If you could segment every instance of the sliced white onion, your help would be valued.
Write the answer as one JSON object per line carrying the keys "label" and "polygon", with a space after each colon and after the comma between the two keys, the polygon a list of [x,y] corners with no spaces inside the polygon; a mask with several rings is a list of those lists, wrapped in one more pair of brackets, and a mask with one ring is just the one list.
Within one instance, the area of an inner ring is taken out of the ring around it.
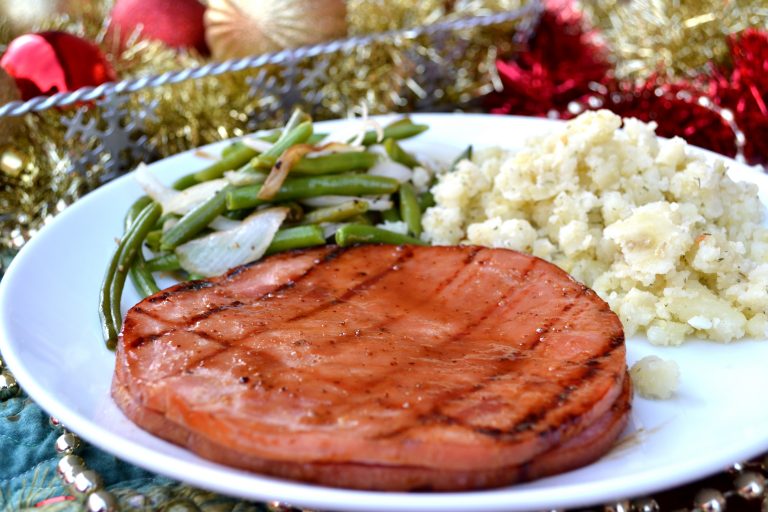
{"label": "sliced white onion", "polygon": [[395,179],[401,183],[408,182],[412,176],[412,170],[406,166],[388,159],[382,159],[367,171],[369,175],[388,177]]}
{"label": "sliced white onion", "polygon": [[161,203],[164,213],[174,213],[182,215],[186,213],[198,205],[210,198],[226,186],[229,182],[225,179],[222,178],[203,182],[178,192],[174,195]]}
{"label": "sliced white onion", "polygon": [[150,172],[145,164],[141,163],[137,166],[134,174],[137,181],[145,193],[156,202],[163,204],[180,193],[172,188],[165,185],[161,182]]}
{"label": "sliced white onion", "polygon": [[246,169],[240,169],[233,171],[226,171],[224,174],[224,178],[230,183],[237,186],[264,183],[267,174]]}
{"label": "sliced white onion", "polygon": [[214,230],[219,231],[224,231],[236,228],[241,224],[241,221],[236,220],[232,219],[222,216],[218,216],[207,226]]}
{"label": "sliced white onion", "polygon": [[377,197],[366,197],[360,198],[368,202],[368,209],[372,211],[384,211],[393,208],[394,204],[390,196],[381,196]]}
{"label": "sliced white onion", "polygon": [[365,201],[368,205],[368,209],[374,211],[382,211],[387,210],[393,207],[393,201],[387,197],[389,196],[371,197],[347,196],[339,196],[329,195],[306,198],[299,201],[308,207],[319,208],[331,206],[336,206],[351,201]]}
{"label": "sliced white onion", "polygon": [[241,139],[241,141],[244,145],[261,153],[262,153],[272,148],[274,144],[254,136],[246,136]]}
{"label": "sliced white onion", "polygon": [[254,261],[262,256],[270,244],[276,232],[288,214],[288,208],[277,207],[255,212],[241,222],[238,227],[229,230],[215,232],[178,246],[175,251],[182,267],[189,272],[205,276],[214,276],[224,273],[227,269]]}

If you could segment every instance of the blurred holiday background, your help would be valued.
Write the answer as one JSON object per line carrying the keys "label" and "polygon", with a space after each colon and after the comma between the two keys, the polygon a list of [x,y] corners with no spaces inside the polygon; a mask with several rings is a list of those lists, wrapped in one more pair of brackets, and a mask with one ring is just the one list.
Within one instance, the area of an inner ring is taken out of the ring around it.
{"label": "blurred holiday background", "polygon": [[602,108],[657,123],[659,136],[680,136],[694,144],[760,167],[768,162],[768,6],[761,0],[513,0],[0,0],[0,274],[19,248],[58,212],[90,191],[137,166],[193,147],[281,124],[293,108],[300,105],[317,120],[344,117],[365,102],[372,113],[422,111],[476,111],[568,119],[585,110]]}

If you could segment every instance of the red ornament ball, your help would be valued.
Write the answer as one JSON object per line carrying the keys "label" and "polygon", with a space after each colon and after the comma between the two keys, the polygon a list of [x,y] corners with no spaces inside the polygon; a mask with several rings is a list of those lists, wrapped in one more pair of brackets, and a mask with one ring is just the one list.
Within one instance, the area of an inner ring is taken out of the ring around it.
{"label": "red ornament ball", "polygon": [[206,7],[197,0],[116,0],[111,12],[110,33],[119,40],[120,48],[125,48],[127,41],[138,32],[139,38],[160,41],[173,48],[193,48],[205,56],[209,53],[205,38],[205,31],[203,17]]}
{"label": "red ornament ball", "polygon": [[8,74],[14,78],[24,100],[43,95],[51,95],[58,92],[70,92],[86,86],[96,86],[116,79],[114,71],[99,48],[92,43],[74,35],[63,32],[53,31],[27,34],[18,37],[11,42],[0,60],[0,65]]}

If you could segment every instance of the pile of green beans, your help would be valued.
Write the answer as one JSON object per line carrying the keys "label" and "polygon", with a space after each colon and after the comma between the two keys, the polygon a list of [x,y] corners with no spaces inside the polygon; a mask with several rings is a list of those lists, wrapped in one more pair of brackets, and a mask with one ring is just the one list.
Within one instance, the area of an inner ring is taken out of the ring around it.
{"label": "pile of green beans", "polygon": [[[420,239],[422,213],[434,203],[429,192],[419,194],[411,183],[401,183],[392,178],[371,175],[366,172],[382,158],[379,153],[369,150],[370,146],[380,143],[391,160],[414,169],[420,162],[397,142],[417,135],[428,129],[406,117],[383,127],[383,139],[378,139],[375,131],[368,131],[361,142],[365,150],[337,152],[315,157],[307,156],[299,158],[274,196],[267,200],[258,198],[262,185],[228,185],[181,217],[168,229],[162,229],[166,219],[159,204],[144,195],[132,205],[125,218],[125,232],[111,260],[100,292],[99,311],[107,346],[114,349],[122,320],[120,305],[125,281],[128,276],[142,297],[159,292],[154,273],[169,272],[183,280],[197,277],[184,272],[174,251],[180,245],[210,232],[209,224],[219,216],[242,219],[258,208],[268,205],[288,206],[290,214],[270,243],[266,254],[333,243],[343,246],[361,243],[424,244]],[[313,124],[306,114],[296,111],[283,129],[260,138],[274,144],[263,153],[242,142],[235,142],[225,148],[220,158],[204,169],[184,176],[172,184],[175,189],[182,190],[203,182],[220,178],[227,172],[239,170],[265,175],[280,162],[285,151],[298,144],[318,145],[325,135],[314,133]],[[302,200],[320,196],[348,196],[350,200],[331,206],[309,208],[300,204]],[[370,211],[368,202],[356,198],[363,196],[388,196],[395,206],[386,212]],[[408,229],[408,234],[400,234],[374,226],[385,221],[403,221]],[[329,236],[322,226],[336,226],[335,232]],[[153,256],[147,260],[143,251],[144,245],[151,250]]]}

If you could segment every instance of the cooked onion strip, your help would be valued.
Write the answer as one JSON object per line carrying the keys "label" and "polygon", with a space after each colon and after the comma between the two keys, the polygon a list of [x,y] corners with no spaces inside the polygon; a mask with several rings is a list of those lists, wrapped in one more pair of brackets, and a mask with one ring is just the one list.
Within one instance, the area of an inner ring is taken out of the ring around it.
{"label": "cooked onion strip", "polygon": [[257,198],[263,200],[271,200],[279,190],[291,169],[304,155],[316,149],[315,147],[307,144],[297,144],[286,150],[278,159],[272,168],[258,194]]}

